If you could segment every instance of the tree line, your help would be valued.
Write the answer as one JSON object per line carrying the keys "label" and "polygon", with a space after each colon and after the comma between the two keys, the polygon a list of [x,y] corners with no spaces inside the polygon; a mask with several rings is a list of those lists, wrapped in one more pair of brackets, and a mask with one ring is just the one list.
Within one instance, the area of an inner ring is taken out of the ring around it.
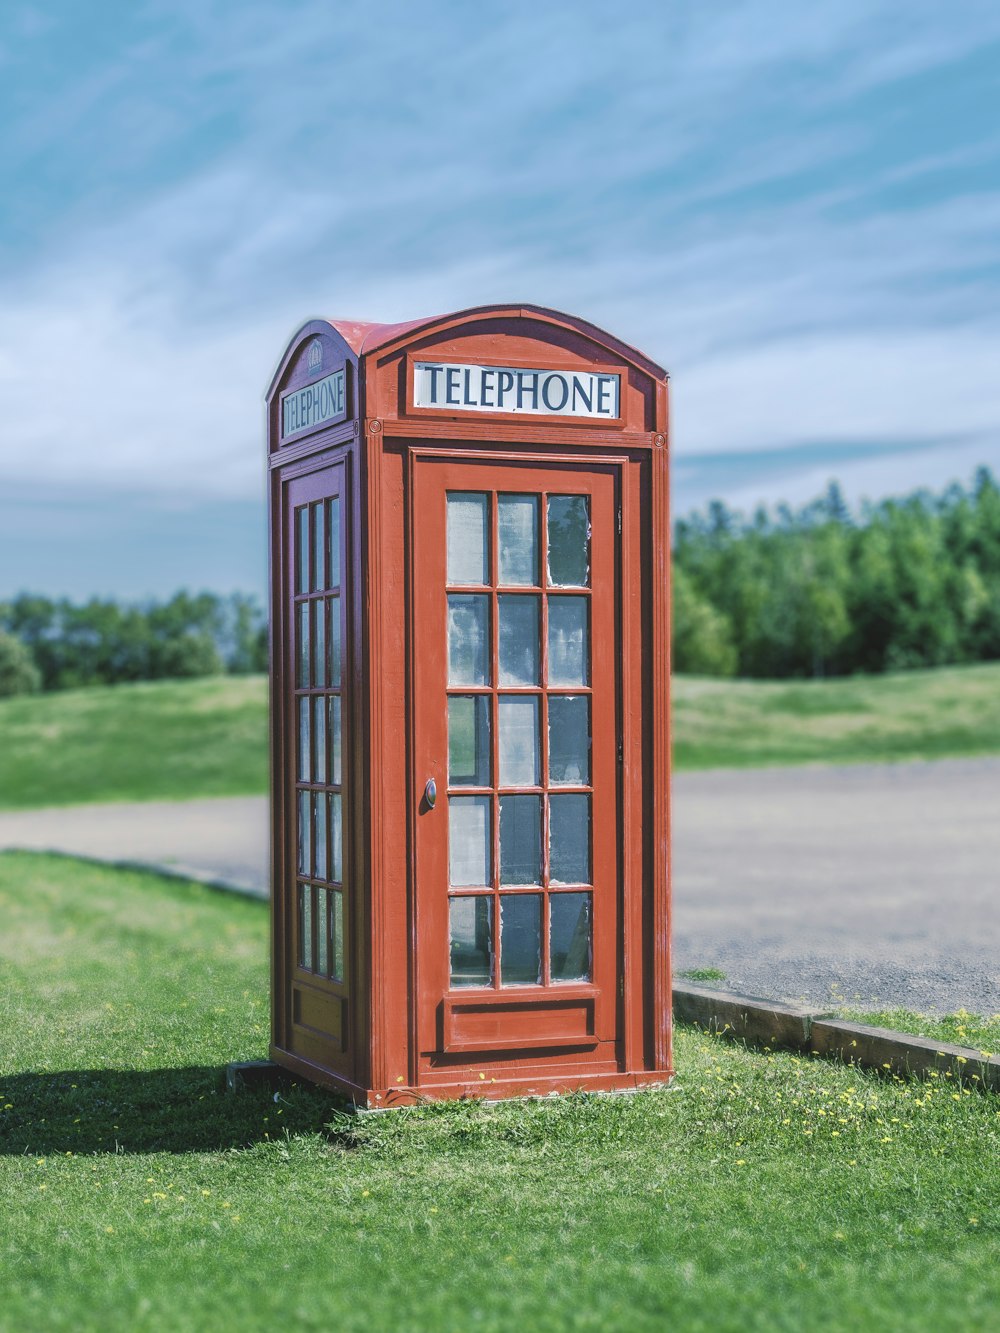
{"label": "tree line", "polygon": [[1000,658],[1000,489],[989,470],[981,467],[969,489],[955,483],[938,495],[922,490],[902,499],[887,499],[852,514],[835,482],[823,497],[794,513],[785,505],[772,512],[762,508],[749,519],[714,501],[705,512],[677,521],[673,537],[673,658],[676,671],[710,675],[770,678],[811,677],[927,667]]}

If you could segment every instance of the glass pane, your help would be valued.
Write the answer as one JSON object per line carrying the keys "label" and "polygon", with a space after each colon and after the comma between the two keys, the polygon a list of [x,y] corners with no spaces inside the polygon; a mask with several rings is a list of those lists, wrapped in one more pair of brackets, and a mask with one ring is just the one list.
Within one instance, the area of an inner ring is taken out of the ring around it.
{"label": "glass pane", "polygon": [[487,685],[489,668],[488,596],[482,595],[451,594],[448,598],[448,633],[449,685]]}
{"label": "glass pane", "polygon": [[541,797],[536,795],[507,795],[500,799],[500,882],[506,884],[541,884]]}
{"label": "glass pane", "polygon": [[523,894],[519,895],[500,895],[500,917],[501,937],[500,944],[501,986],[539,984],[541,980],[541,895]]}
{"label": "glass pane", "polygon": [[538,596],[514,595],[502,595],[498,598],[499,608],[499,684],[504,685],[537,685],[539,680],[539,600]]}
{"label": "glass pane", "polygon": [[550,880],[554,883],[590,883],[590,796],[585,794],[567,794],[550,796],[550,830],[549,834]]}
{"label": "glass pane", "polygon": [[329,540],[329,565],[330,571],[329,586],[333,588],[339,588],[340,584],[340,501],[339,497],[334,497],[330,503]]}
{"label": "glass pane", "polygon": [[588,498],[584,496],[553,496],[548,497],[548,575],[550,583],[557,586],[589,586],[589,553],[590,531]]}
{"label": "glass pane", "polygon": [[341,752],[342,748],[341,729],[341,701],[340,696],[332,696],[327,701],[329,709],[330,759],[330,782],[335,785],[339,785],[342,780],[342,767]]}
{"label": "glass pane", "polygon": [[499,765],[501,786],[535,786],[540,784],[539,700],[537,696],[501,696],[499,700]]}
{"label": "glass pane", "polygon": [[589,600],[583,597],[553,596],[548,599],[548,684],[553,685],[587,685],[589,680]]}
{"label": "glass pane", "polygon": [[314,712],[315,759],[315,782],[324,783],[328,782],[327,769],[326,742],[326,700],[322,698],[316,698],[312,701]]}
{"label": "glass pane", "polygon": [[526,585],[535,586],[539,583],[538,560],[538,497],[527,495],[501,495],[498,499],[498,539],[499,583],[503,585]]}
{"label": "glass pane", "polygon": [[332,905],[332,917],[331,930],[333,943],[332,956],[333,962],[332,975],[335,980],[342,981],[344,977],[344,927],[343,894],[339,891],[331,891]]}
{"label": "glass pane", "polygon": [[324,532],[325,528],[325,504],[321,502],[313,506],[313,556],[312,589],[317,590],[326,587],[325,552]]}
{"label": "glass pane", "polygon": [[590,785],[590,706],[588,696],[550,696],[548,701],[549,723],[549,779],[551,784]]}
{"label": "glass pane", "polygon": [[329,603],[324,599],[313,603],[313,649],[312,654],[313,684],[314,688],[323,688],[326,684],[327,659],[326,654],[326,624]]}
{"label": "glass pane", "polygon": [[315,859],[315,874],[317,878],[328,879],[327,868],[327,808],[325,795],[316,795],[314,799],[315,830],[314,837]]}
{"label": "glass pane", "polygon": [[330,610],[329,678],[329,684],[335,688],[340,686],[342,669],[341,642],[341,601],[340,597],[335,597],[328,603]]}
{"label": "glass pane", "polygon": [[299,873],[305,875],[312,875],[311,846],[311,825],[310,794],[306,792],[299,792],[298,797],[298,865]]}
{"label": "glass pane", "polygon": [[330,879],[339,882],[343,882],[343,842],[342,819],[342,798],[339,793],[329,794],[330,810],[329,816],[330,828]]}
{"label": "glass pane", "polygon": [[450,584],[488,584],[489,580],[487,528],[488,516],[488,495],[475,493],[454,493],[447,496],[447,579]]}
{"label": "glass pane", "polygon": [[301,688],[308,688],[310,684],[310,653],[311,643],[309,627],[310,604],[305,602],[299,604],[298,613],[298,627],[297,646],[298,654],[297,685]]}
{"label": "glass pane", "polygon": [[452,898],[450,902],[450,983],[452,987],[489,986],[492,981],[492,900],[485,896]]}
{"label": "glass pane", "polygon": [[590,979],[591,965],[590,893],[554,893],[549,896],[550,918],[550,973],[552,982],[585,981]]}
{"label": "glass pane", "polygon": [[304,782],[311,781],[310,733],[309,722],[309,712],[310,704],[308,698],[301,698],[299,702],[299,728],[298,741],[299,751],[298,780]]}
{"label": "glass pane", "polygon": [[454,786],[460,785],[481,787],[490,785],[491,758],[490,753],[490,701],[488,696],[453,696],[448,699],[449,729],[449,783]]}
{"label": "glass pane", "polygon": [[451,884],[457,886],[490,886],[492,882],[492,861],[491,798],[487,796],[449,797],[449,876]]}
{"label": "glass pane", "polygon": [[322,975],[327,976],[329,969],[329,935],[328,892],[324,889],[317,889],[317,971]]}
{"label": "glass pane", "polygon": [[297,593],[308,592],[309,558],[309,511],[308,506],[295,510],[296,538],[296,568],[295,589]]}
{"label": "glass pane", "polygon": [[312,888],[308,885],[298,884],[299,908],[299,965],[308,970],[312,970],[313,964],[312,931]]}

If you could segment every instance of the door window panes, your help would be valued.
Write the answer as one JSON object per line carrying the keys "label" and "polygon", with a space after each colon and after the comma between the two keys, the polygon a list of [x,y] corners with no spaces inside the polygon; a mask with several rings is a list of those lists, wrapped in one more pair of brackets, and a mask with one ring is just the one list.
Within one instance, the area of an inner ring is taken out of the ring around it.
{"label": "door window panes", "polygon": [[553,982],[589,981],[591,973],[591,952],[590,893],[552,893],[549,898],[550,918],[550,974]]}
{"label": "door window panes", "polygon": [[299,709],[298,749],[299,753],[298,776],[300,782],[311,782],[310,732],[309,727],[309,698],[299,698]]}
{"label": "door window panes", "polygon": [[453,786],[470,786],[481,787],[490,785],[490,700],[488,696],[451,696],[448,701],[449,741],[449,783]]}
{"label": "door window panes", "polygon": [[486,896],[453,897],[450,901],[450,983],[453,988],[491,985],[493,977],[492,956],[492,900]]}
{"label": "door window panes", "polygon": [[329,697],[329,725],[330,747],[330,762],[331,766],[330,779],[331,783],[338,785],[342,782],[342,767],[341,752],[342,748],[341,727],[341,700],[340,695]]}
{"label": "door window panes", "polygon": [[340,500],[338,496],[330,501],[330,515],[328,544],[329,548],[329,587],[338,589],[340,585]]}
{"label": "door window panes", "polygon": [[550,783],[560,785],[590,785],[590,702],[588,696],[569,696],[551,695],[548,700],[549,736],[549,771]]}
{"label": "door window panes", "polygon": [[313,800],[315,827],[314,845],[315,849],[315,873],[317,877],[323,879],[327,879],[327,799],[325,795],[319,794]]}
{"label": "door window panes", "polygon": [[503,686],[533,686],[539,683],[539,600],[537,596],[515,595],[500,595],[498,599],[499,635],[499,683]]}
{"label": "door window panes", "polygon": [[302,688],[309,688],[311,683],[311,667],[310,602],[301,602],[298,607],[297,649],[298,665],[296,676],[298,686]]}
{"label": "door window panes", "polygon": [[531,495],[500,495],[498,499],[498,539],[499,583],[503,585],[523,585],[536,586],[539,582],[538,540],[538,497]]}
{"label": "door window panes", "polygon": [[539,984],[541,980],[541,894],[502,894],[500,898],[500,973],[502,986]]}
{"label": "door window panes", "polygon": [[332,891],[330,896],[332,900],[331,925],[333,940],[332,958],[333,964],[331,971],[334,980],[343,981],[345,973],[344,964],[345,943],[344,938],[344,918],[343,893],[339,891]]}
{"label": "door window panes", "polygon": [[486,595],[449,594],[448,599],[448,638],[449,684],[482,686],[489,684],[489,599]]}
{"label": "door window panes", "polygon": [[312,685],[317,688],[324,688],[327,683],[326,627],[328,608],[326,600],[312,602],[313,616],[312,674]]}
{"label": "door window panes", "polygon": [[308,591],[308,585],[310,564],[309,557],[310,546],[309,507],[304,507],[295,510],[295,517],[296,537],[295,541],[296,551],[296,565],[295,588],[296,593],[304,593]]}
{"label": "door window panes", "polygon": [[311,842],[311,797],[309,792],[298,792],[298,865],[299,873],[305,875],[312,875]]}
{"label": "door window panes", "polygon": [[314,780],[318,783],[324,783],[328,782],[327,768],[326,720],[327,706],[327,700],[321,697],[317,697],[312,700],[314,715],[315,775]]}
{"label": "door window panes", "polygon": [[329,798],[330,846],[330,871],[329,878],[337,882],[343,882],[343,840],[342,817],[342,796],[338,793],[330,793]]}
{"label": "door window panes", "polygon": [[550,831],[549,836],[550,878],[553,883],[586,884],[591,882],[590,863],[590,796],[586,794],[560,794],[549,797]]}
{"label": "door window panes", "polygon": [[541,884],[541,797],[536,795],[504,795],[500,799],[500,883],[514,885]]}
{"label": "door window panes", "polygon": [[489,582],[488,539],[488,495],[475,493],[452,493],[447,496],[447,580],[452,585],[481,585]]}
{"label": "door window panes", "polygon": [[308,970],[312,970],[313,962],[312,931],[312,889],[310,885],[304,884],[298,884],[299,912],[299,965]]}
{"label": "door window panes", "polygon": [[328,913],[328,891],[320,887],[317,891],[317,906],[318,910],[317,921],[317,971],[323,975],[327,975],[329,971],[329,936]]}
{"label": "door window panes", "polygon": [[491,797],[487,796],[453,797],[449,798],[449,869],[450,883],[454,886],[490,886],[493,880],[492,867]]}
{"label": "door window panes", "polygon": [[548,546],[548,573],[550,585],[558,586],[589,586],[589,553],[590,537],[589,506],[587,497],[550,495],[548,499],[547,512]]}
{"label": "door window panes", "polygon": [[587,685],[589,680],[589,599],[582,596],[551,596],[548,600],[548,684],[553,685]]}
{"label": "door window panes", "polygon": [[341,683],[342,662],[341,657],[342,650],[341,635],[341,602],[339,597],[333,597],[329,602],[331,619],[330,628],[329,659],[329,684],[336,689]]}
{"label": "door window panes", "polygon": [[313,558],[312,589],[316,590],[326,588],[325,552],[326,548],[325,539],[324,504],[318,504],[314,506],[313,523],[313,538],[312,542]]}
{"label": "door window panes", "polygon": [[498,704],[499,769],[499,782],[502,787],[521,786],[537,786],[540,782],[539,696],[501,695]]}

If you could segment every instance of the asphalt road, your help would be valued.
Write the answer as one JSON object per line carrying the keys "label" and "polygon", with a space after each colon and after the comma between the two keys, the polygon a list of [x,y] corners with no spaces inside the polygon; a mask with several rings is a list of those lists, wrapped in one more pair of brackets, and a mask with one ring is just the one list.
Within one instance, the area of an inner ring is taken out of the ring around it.
{"label": "asphalt road", "polygon": [[[724,988],[824,1005],[837,997],[867,1007],[898,1005],[930,1011],[1000,1012],[1000,758],[914,764],[723,771],[679,775],[674,787],[674,955],[676,971],[710,967],[725,972]],[[193,802],[84,807],[0,814],[0,845],[52,849],[109,860],[145,863],[238,884],[264,896],[267,884],[267,803],[258,797]]]}

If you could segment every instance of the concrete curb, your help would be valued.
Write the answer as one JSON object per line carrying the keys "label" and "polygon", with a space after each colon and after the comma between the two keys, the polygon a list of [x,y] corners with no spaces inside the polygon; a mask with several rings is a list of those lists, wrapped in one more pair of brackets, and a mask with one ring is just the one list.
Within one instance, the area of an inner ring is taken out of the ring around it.
{"label": "concrete curb", "polygon": [[828,1011],[804,1009],[762,998],[685,985],[673,990],[673,1015],[677,1021],[692,1024],[730,1038],[775,1049],[793,1050],[841,1060],[845,1063],[902,1075],[943,1075],[977,1090],[1000,1091],[1000,1055],[985,1056],[977,1050],[839,1019]]}

